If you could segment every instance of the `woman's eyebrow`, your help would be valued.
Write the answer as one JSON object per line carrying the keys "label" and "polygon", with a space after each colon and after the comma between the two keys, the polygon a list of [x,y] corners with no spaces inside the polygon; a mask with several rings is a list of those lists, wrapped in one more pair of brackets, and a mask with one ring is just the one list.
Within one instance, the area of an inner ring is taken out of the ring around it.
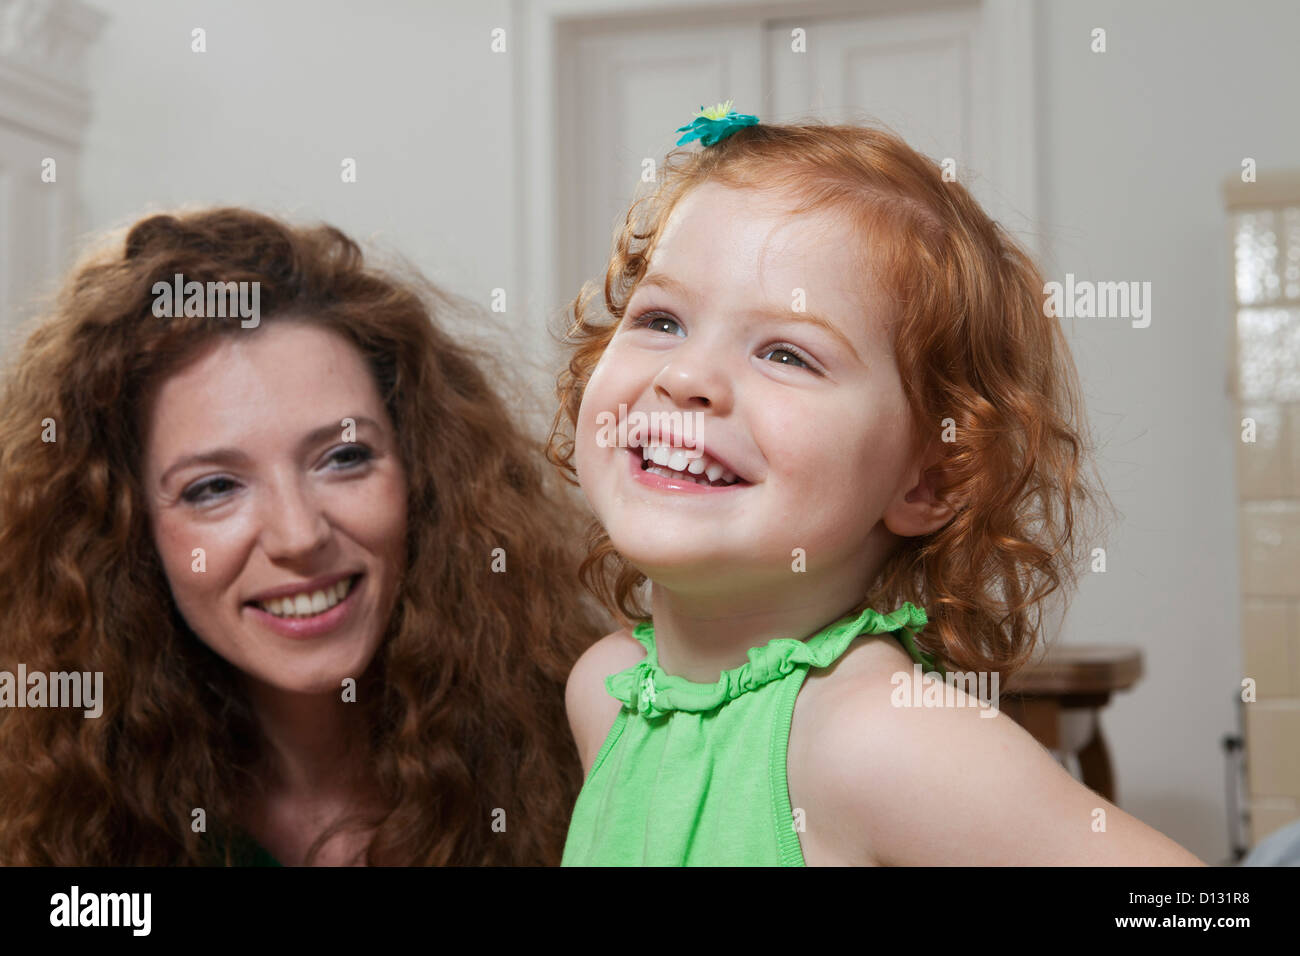
{"label": "woman's eyebrow", "polygon": [[[207,450],[182,457],[174,462],[160,477],[159,484],[163,485],[173,472],[192,465],[201,464],[214,464],[219,465],[248,463],[248,456],[241,449],[226,447]],[[330,423],[314,429],[303,438],[299,445],[304,449],[327,439],[342,430],[340,424]],[[365,425],[379,430],[379,424],[367,416],[354,415],[350,416],[358,426]]]}

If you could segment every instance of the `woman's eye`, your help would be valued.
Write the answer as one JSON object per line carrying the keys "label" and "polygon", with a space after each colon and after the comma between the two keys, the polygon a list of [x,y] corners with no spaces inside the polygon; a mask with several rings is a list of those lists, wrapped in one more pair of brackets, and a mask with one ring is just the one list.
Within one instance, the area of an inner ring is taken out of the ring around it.
{"label": "woman's eye", "polygon": [[[233,480],[223,477],[218,477],[199,483],[183,492],[182,496],[184,500],[190,503],[198,503],[216,498],[223,497],[218,486],[227,485],[234,486]],[[210,495],[204,493],[210,491],[214,493]]]}
{"label": "woman's eye", "polygon": [[335,450],[330,457],[330,461],[340,462],[342,467],[338,470],[352,469],[370,460],[373,456],[372,451],[363,445],[350,445]]}
{"label": "woman's eye", "polygon": [[675,335],[682,334],[681,325],[673,318],[663,313],[649,312],[636,317],[631,323],[634,328],[643,328]]}
{"label": "woman's eye", "polygon": [[[227,486],[232,489],[236,484],[234,480],[224,477],[216,477],[199,483],[184,491],[181,497],[188,503],[197,504],[219,499],[229,493]],[[336,465],[332,470],[354,470],[373,458],[373,452],[367,447],[359,444],[341,447],[333,451],[329,456],[328,461]]]}
{"label": "woman's eye", "polygon": [[792,347],[783,345],[773,347],[763,354],[763,359],[770,359],[780,364],[811,369],[813,368],[800,352]]}

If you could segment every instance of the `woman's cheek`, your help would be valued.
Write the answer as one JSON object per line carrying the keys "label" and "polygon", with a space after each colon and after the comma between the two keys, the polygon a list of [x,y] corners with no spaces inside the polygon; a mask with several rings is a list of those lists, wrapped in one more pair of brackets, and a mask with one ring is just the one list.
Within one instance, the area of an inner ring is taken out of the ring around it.
{"label": "woman's cheek", "polygon": [[187,522],[164,520],[156,529],[155,539],[163,565],[173,591],[190,593],[196,588],[199,566],[206,573],[208,561],[213,555],[213,542]]}

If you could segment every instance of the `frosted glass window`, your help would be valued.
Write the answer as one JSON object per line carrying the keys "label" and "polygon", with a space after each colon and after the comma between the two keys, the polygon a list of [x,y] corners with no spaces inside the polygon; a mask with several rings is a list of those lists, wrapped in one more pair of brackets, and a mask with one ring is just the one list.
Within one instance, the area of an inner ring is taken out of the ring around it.
{"label": "frosted glass window", "polygon": [[1241,212],[1234,219],[1237,298],[1240,305],[1256,305],[1275,300],[1280,295],[1281,281],[1277,269],[1278,235],[1278,214],[1272,210]]}
{"label": "frosted glass window", "polygon": [[1285,296],[1289,299],[1300,299],[1300,207],[1286,207],[1283,212],[1283,225],[1282,229],[1285,240],[1285,255],[1282,265]]}
{"label": "frosted glass window", "polygon": [[1238,332],[1241,401],[1300,402],[1300,307],[1267,309],[1243,308],[1238,310]]}

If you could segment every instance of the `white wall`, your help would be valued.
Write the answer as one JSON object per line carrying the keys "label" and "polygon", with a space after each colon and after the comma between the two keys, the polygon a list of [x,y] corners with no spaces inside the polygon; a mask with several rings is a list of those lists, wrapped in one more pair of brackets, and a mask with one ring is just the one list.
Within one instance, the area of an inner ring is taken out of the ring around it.
{"label": "white wall", "polygon": [[[89,64],[95,110],[85,154],[85,224],[91,231],[133,220],[149,210],[184,203],[240,203],[299,220],[323,220],[407,256],[432,279],[488,307],[493,287],[511,288],[514,252],[513,138],[510,111],[513,56],[490,52],[491,29],[509,24],[508,0],[441,1],[393,0],[362,4],[340,0],[200,0],[91,0],[109,19]],[[206,28],[207,53],[191,53],[191,29]],[[341,182],[342,158],[357,159],[357,183]]]}
{"label": "white wall", "polygon": [[[1044,223],[1054,253],[1046,269],[1056,277],[1152,281],[1152,321],[1145,330],[1121,320],[1076,320],[1072,340],[1095,428],[1110,445],[1101,458],[1108,490],[1124,516],[1108,551],[1108,571],[1085,579],[1066,626],[1069,641],[1138,644],[1145,650],[1146,676],[1134,691],[1117,696],[1102,720],[1113,749],[1122,806],[1214,863],[1227,855],[1222,736],[1235,728],[1242,670],[1234,450],[1240,426],[1227,388],[1233,327],[1230,258],[1220,185],[1250,155],[1262,169],[1300,168],[1300,128],[1295,121],[1295,90],[1300,88],[1300,6],[1286,0],[1237,2],[1105,2],[1050,2],[1041,20]],[[1107,29],[1108,52],[1089,52],[1090,31],[1099,26]]]}
{"label": "white wall", "polygon": [[[1135,691],[1117,696],[1104,717],[1124,807],[1213,863],[1227,854],[1220,737],[1234,729],[1233,697],[1241,677],[1233,450],[1234,412],[1224,385],[1230,362],[1229,257],[1219,185],[1249,155],[1263,167],[1300,167],[1300,130],[1295,123],[1295,90],[1300,89],[1300,8],[1287,0],[1234,3],[1099,0],[1084,3],[1044,3],[1040,15],[1042,207],[1051,276],[1152,282],[1154,315],[1147,330],[1116,320],[1078,320],[1071,335],[1095,427],[1107,442],[1102,474],[1125,519],[1110,542],[1107,573],[1087,578],[1065,626],[1070,641],[1137,644],[1145,650],[1147,674]],[[360,237],[379,237],[447,286],[486,305],[492,287],[509,287],[519,273],[513,251],[520,199],[513,184],[512,85],[518,49],[503,57],[488,52],[489,30],[510,25],[508,0],[420,3],[413,0],[184,3],[134,0],[97,4],[112,18],[95,50],[90,76],[96,104],[84,159],[86,225],[94,230],[181,201],[248,203],[273,212],[330,221]],[[338,164],[344,155],[358,158],[360,183],[341,184]],[[208,53],[189,52],[193,26],[208,29]],[[1109,52],[1089,52],[1090,31],[1107,28]],[[535,309],[517,310],[509,318],[531,328],[541,320]]]}

